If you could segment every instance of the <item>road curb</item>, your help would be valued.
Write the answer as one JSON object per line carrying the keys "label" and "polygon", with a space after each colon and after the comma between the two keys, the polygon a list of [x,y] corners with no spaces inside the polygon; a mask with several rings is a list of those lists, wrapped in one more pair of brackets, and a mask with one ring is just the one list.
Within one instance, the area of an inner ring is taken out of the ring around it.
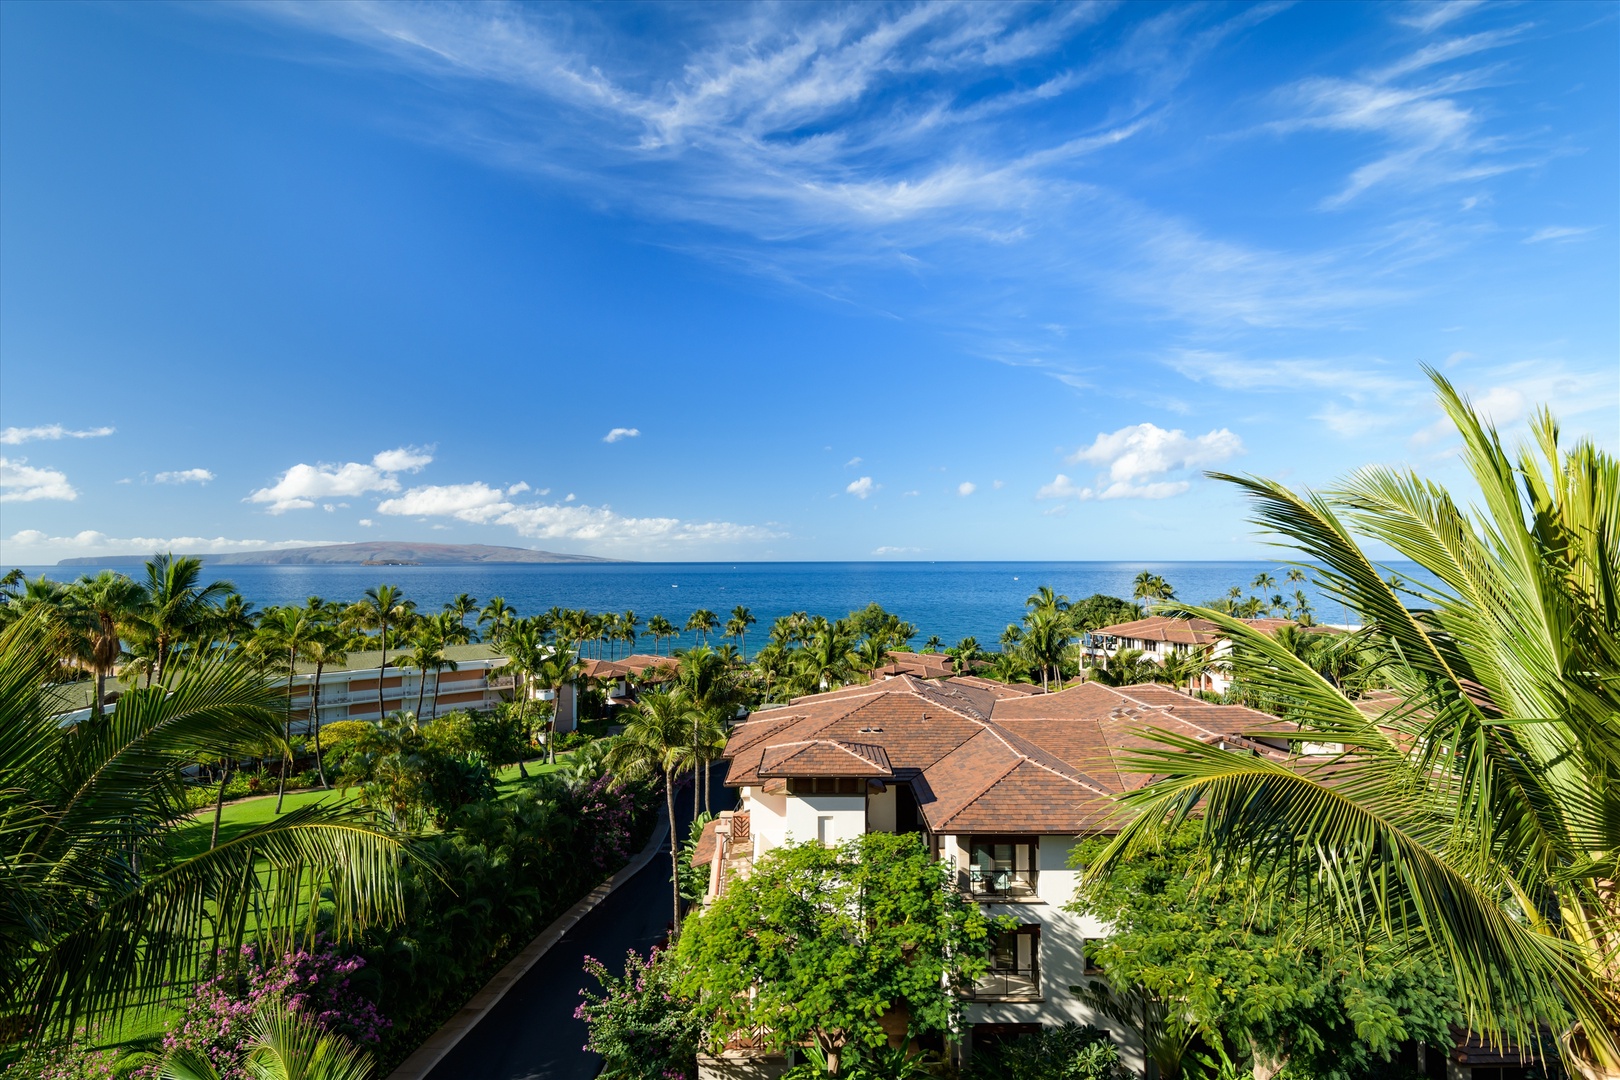
{"label": "road curb", "polygon": [[562,936],[609,895],[645,867],[665,846],[670,826],[667,816],[660,810],[659,821],[645,847],[629,863],[562,914],[503,968],[449,1020],[388,1076],[385,1080],[423,1080]]}

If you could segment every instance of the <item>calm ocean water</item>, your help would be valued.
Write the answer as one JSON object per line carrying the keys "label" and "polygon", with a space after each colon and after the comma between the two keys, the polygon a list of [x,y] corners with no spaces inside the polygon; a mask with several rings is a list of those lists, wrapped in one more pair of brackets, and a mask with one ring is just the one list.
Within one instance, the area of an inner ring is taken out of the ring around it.
{"label": "calm ocean water", "polygon": [[[763,632],[776,617],[798,610],[834,618],[874,601],[920,628],[917,646],[933,634],[949,645],[970,634],[993,650],[1006,625],[1022,617],[1025,598],[1044,584],[1076,600],[1098,593],[1130,598],[1134,577],[1144,569],[1165,577],[1184,601],[1198,603],[1223,595],[1235,585],[1251,593],[1250,583],[1261,571],[1273,574],[1285,596],[1296,588],[1283,583],[1283,566],[1262,562],[1001,562],[853,563],[656,563],[386,567],[346,566],[208,566],[206,577],[228,579],[258,607],[302,602],[311,594],[334,600],[356,600],[366,588],[386,583],[401,587],[423,610],[434,610],[464,591],[482,602],[500,595],[523,616],[560,607],[636,612],[641,619],[660,613],[679,626],[699,607],[725,615],[738,604],[749,607],[759,623],[749,641],[750,653],[763,641]],[[1347,622],[1341,607],[1307,586],[1318,622]],[[66,581],[94,571],[90,568],[31,567],[26,572]]]}

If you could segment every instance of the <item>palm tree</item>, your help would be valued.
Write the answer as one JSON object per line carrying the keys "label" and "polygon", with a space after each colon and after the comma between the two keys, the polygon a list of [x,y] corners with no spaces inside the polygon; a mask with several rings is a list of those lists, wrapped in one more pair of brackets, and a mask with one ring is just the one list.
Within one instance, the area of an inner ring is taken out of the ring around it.
{"label": "palm tree", "polygon": [[[533,624],[525,622],[509,627],[500,637],[498,647],[507,658],[506,668],[514,677],[515,697],[519,704],[519,716],[527,741],[531,732],[529,717],[532,694],[529,681],[535,677],[545,660],[547,650],[538,630]],[[528,775],[521,757],[518,763],[520,775],[526,779]]]}
{"label": "palm tree", "polygon": [[691,615],[684,626],[687,631],[695,631],[699,636],[699,645],[707,644],[707,635],[719,626],[718,616],[712,611],[700,608]]}
{"label": "palm tree", "polygon": [[1068,610],[1070,603],[1066,595],[1056,594],[1050,586],[1040,586],[1037,591],[1026,599],[1026,607],[1033,611],[1059,612]]}
{"label": "palm tree", "polygon": [[[373,1074],[372,1063],[361,1049],[340,1036],[321,1029],[295,1011],[289,1011],[281,1002],[266,1002],[254,1014],[244,1062],[246,1074],[258,1080],[367,1080]],[[158,1064],[157,1080],[222,1080],[221,1074],[205,1054],[191,1049],[169,1050]]]}
{"label": "palm tree", "polygon": [[583,672],[583,664],[573,655],[554,649],[532,670],[533,677],[544,687],[553,692],[553,703],[551,729],[547,741],[547,763],[555,763],[555,741],[557,718],[557,711],[561,703],[561,694],[564,687],[579,680]]}
{"label": "palm tree", "polygon": [[848,681],[854,673],[855,660],[852,648],[852,635],[842,622],[828,625],[819,631],[797,652],[797,663],[806,687],[812,691],[829,689]]}
{"label": "palm tree", "polygon": [[620,634],[620,639],[627,644],[627,655],[633,651],[635,642],[639,638],[642,621],[633,610],[627,610],[619,615],[618,623]]}
{"label": "palm tree", "polygon": [[937,635],[932,635],[925,640],[923,652],[932,654],[937,652],[943,644],[942,639]]}
{"label": "palm tree", "polygon": [[467,627],[467,618],[479,610],[476,599],[467,593],[460,593],[452,600],[444,605],[444,612],[454,615],[461,629],[467,632],[470,641],[472,631]]}
{"label": "palm tree", "polygon": [[660,654],[660,644],[662,640],[671,638],[678,634],[678,628],[665,617],[661,615],[655,615],[648,620],[646,633],[653,638],[655,645],[655,654]]}
{"label": "palm tree", "polygon": [[1141,571],[1135,578],[1133,584],[1133,599],[1140,599],[1166,601],[1174,598],[1174,589],[1163,577],[1148,571]]}
{"label": "palm tree", "polygon": [[1251,587],[1263,592],[1276,586],[1276,580],[1272,575],[1266,572],[1261,572],[1255,577],[1251,583]]}
{"label": "palm tree", "polygon": [[325,665],[346,663],[347,657],[343,635],[334,624],[331,612],[319,604],[320,612],[316,617],[315,631],[310,635],[306,649],[306,658],[315,664],[308,715],[310,732],[313,739],[318,775],[323,791],[330,786],[324,770],[323,752],[320,743],[320,685]]}
{"label": "palm tree", "polygon": [[336,922],[326,931],[346,940],[366,926],[403,917],[399,883],[401,840],[373,826],[371,816],[350,805],[315,804],[293,810],[200,853],[177,838],[193,821],[180,792],[183,774],[200,758],[234,757],[245,744],[282,741],[278,692],[244,656],[219,652],[203,654],[160,687],[128,690],[113,714],[66,727],[58,721],[61,703],[46,682],[58,665],[45,626],[26,618],[0,632],[0,822],[0,865],[6,866],[5,905],[0,908],[0,995],[23,1029],[68,1031],[81,1019],[191,983],[219,947],[236,948],[250,928],[281,947],[313,937],[312,902]]}
{"label": "palm tree", "polygon": [[215,629],[225,645],[234,645],[238,640],[250,637],[255,629],[259,615],[253,611],[254,605],[239,593],[232,591],[223,599],[213,620]]}
{"label": "palm tree", "polygon": [[957,672],[963,674],[972,674],[972,665],[984,655],[975,637],[969,636],[960,640],[957,645],[946,651],[952,657]]}
{"label": "palm tree", "polygon": [[515,612],[500,596],[491,598],[480,611],[477,623],[480,627],[488,626],[487,639],[491,644],[498,646],[502,636],[515,617]]}
{"label": "palm tree", "polygon": [[1050,689],[1049,674],[1062,690],[1062,666],[1068,652],[1073,634],[1072,626],[1066,613],[1060,610],[1037,608],[1025,616],[1025,627],[1021,648],[1041,673],[1043,689]]}
{"label": "palm tree", "polygon": [[1029,664],[1016,650],[1003,649],[1003,650],[990,655],[991,677],[998,681],[1006,683],[1030,683]]}
{"label": "palm tree", "polygon": [[885,666],[889,661],[889,642],[876,637],[866,637],[854,649],[854,664],[857,670],[869,676]]}
{"label": "palm tree", "polygon": [[[1244,681],[1287,704],[1297,739],[1344,744],[1348,751],[1313,769],[1157,734],[1164,748],[1140,753],[1128,765],[1158,778],[1125,799],[1138,813],[1092,869],[1099,874],[1161,825],[1199,807],[1206,843],[1223,866],[1274,861],[1359,933],[1391,936],[1398,946],[1445,964],[1471,1026],[1497,1039],[1530,1045],[1540,1024],[1575,1016],[1562,1041],[1565,1060],[1588,1079],[1620,1077],[1620,782],[1620,463],[1587,441],[1563,451],[1556,424],[1544,409],[1533,419],[1534,446],[1507,452],[1494,428],[1437,372],[1429,371],[1442,405],[1462,436],[1461,458],[1482,496],[1481,510],[1466,514],[1443,488],[1410,472],[1367,467],[1328,492],[1298,494],[1270,480],[1224,476],[1254,500],[1257,524],[1275,530],[1316,566],[1319,586],[1359,612],[1366,636],[1385,652],[1379,674],[1395,691],[1396,706],[1374,718],[1284,643],[1220,613],[1205,612],[1235,642],[1234,663]],[[1357,539],[1366,538],[1420,565],[1435,585],[1391,587]]]}
{"label": "palm tree", "polygon": [[678,937],[680,920],[679,875],[675,873],[678,856],[678,830],[675,825],[674,781],[676,776],[690,768],[693,762],[692,743],[696,709],[684,694],[651,691],[626,710],[624,731],[614,742],[608,756],[608,768],[618,776],[628,780],[662,774],[666,796],[666,809],[669,819],[673,925],[672,940]]}
{"label": "palm tree", "polygon": [[[284,747],[291,747],[292,691],[298,663],[307,653],[310,642],[319,629],[305,608],[280,607],[271,609],[261,617],[257,632],[257,641],[267,653],[284,655],[287,675],[283,736]],[[275,813],[280,814],[284,799],[286,776],[291,764],[290,751],[284,754],[278,782],[278,795]]]}
{"label": "palm tree", "polygon": [[1298,567],[1291,567],[1287,569],[1285,576],[1287,582],[1292,584],[1304,582],[1308,579],[1305,571]]}
{"label": "palm tree", "polygon": [[75,604],[88,618],[90,625],[87,629],[91,645],[90,653],[96,679],[94,710],[95,716],[102,716],[105,706],[105,679],[113,671],[122,650],[121,628],[139,612],[143,595],[140,586],[127,576],[106,570],[94,577],[82,576],[74,589]]}
{"label": "palm tree", "polygon": [[381,652],[378,676],[378,698],[379,720],[385,715],[384,686],[388,655],[388,631],[391,626],[399,627],[411,618],[415,609],[415,602],[405,599],[402,591],[395,586],[384,584],[366,591],[362,600],[350,607],[351,619],[361,627],[378,629]]}
{"label": "palm tree", "polygon": [[204,585],[200,584],[202,565],[199,559],[166,553],[156,555],[145,564],[146,576],[144,586],[146,595],[141,618],[151,632],[155,646],[154,667],[148,672],[147,685],[155,678],[161,685],[176,643],[204,631],[209,623],[218,613],[218,605],[236,590],[229,581],[220,580]]}
{"label": "palm tree", "polygon": [[429,670],[435,672],[435,701],[434,712],[436,716],[438,692],[437,672],[447,666],[455,671],[455,663],[446,657],[445,650],[448,644],[444,624],[432,619],[423,619],[411,639],[412,650],[405,660],[406,664],[417,669],[419,673],[418,697],[415,712],[418,717],[422,716]]}
{"label": "palm tree", "polygon": [[757,623],[757,619],[746,606],[738,605],[732,609],[725,628],[725,635],[736,638],[743,655],[746,660],[746,635],[748,627]]}

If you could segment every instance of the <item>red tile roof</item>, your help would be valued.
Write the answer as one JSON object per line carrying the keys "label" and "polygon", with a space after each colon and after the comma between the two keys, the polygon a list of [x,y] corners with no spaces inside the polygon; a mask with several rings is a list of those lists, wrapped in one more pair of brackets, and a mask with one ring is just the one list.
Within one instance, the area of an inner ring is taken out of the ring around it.
{"label": "red tile roof", "polygon": [[912,786],[923,818],[934,833],[1009,832],[1075,834],[1104,828],[1117,811],[1113,796],[1147,779],[1135,774],[1121,775],[1119,757],[1150,745],[1143,732],[1154,727],[1206,741],[1221,740],[1273,753],[1240,733],[1277,725],[1277,718],[1236,706],[1212,705],[1168,687],[1153,684],[1118,688],[1083,682],[1058,693],[1019,693],[985,680],[960,677],[934,682],[903,675],[883,682],[797,699],[788,707],[757,713],[734,728],[726,750],[729,785],[756,785],[778,776],[885,776]]}

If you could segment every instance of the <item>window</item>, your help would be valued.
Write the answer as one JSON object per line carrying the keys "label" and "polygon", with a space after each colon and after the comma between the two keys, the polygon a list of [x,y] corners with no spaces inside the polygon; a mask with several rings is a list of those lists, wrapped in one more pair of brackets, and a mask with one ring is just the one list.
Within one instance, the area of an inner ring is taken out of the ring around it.
{"label": "window", "polygon": [[1094,948],[1104,939],[1088,938],[1082,941],[1083,959],[1083,974],[1090,976],[1095,976],[1103,974],[1103,970],[1095,960]]}
{"label": "window", "polygon": [[1040,1000],[1039,963],[1039,924],[1021,926],[997,936],[990,955],[990,969],[974,983],[970,996],[976,1000]]}
{"label": "window", "polygon": [[866,780],[859,778],[824,778],[789,778],[788,783],[789,794],[800,795],[846,795],[857,796],[866,794]]}
{"label": "window", "polygon": [[987,837],[971,839],[969,847],[968,887],[971,894],[985,898],[1032,899],[1037,895],[1037,864],[1038,840],[1033,838]]}
{"label": "window", "polygon": [[836,842],[833,817],[829,815],[825,815],[817,817],[817,833],[818,841],[824,846],[830,846]]}

